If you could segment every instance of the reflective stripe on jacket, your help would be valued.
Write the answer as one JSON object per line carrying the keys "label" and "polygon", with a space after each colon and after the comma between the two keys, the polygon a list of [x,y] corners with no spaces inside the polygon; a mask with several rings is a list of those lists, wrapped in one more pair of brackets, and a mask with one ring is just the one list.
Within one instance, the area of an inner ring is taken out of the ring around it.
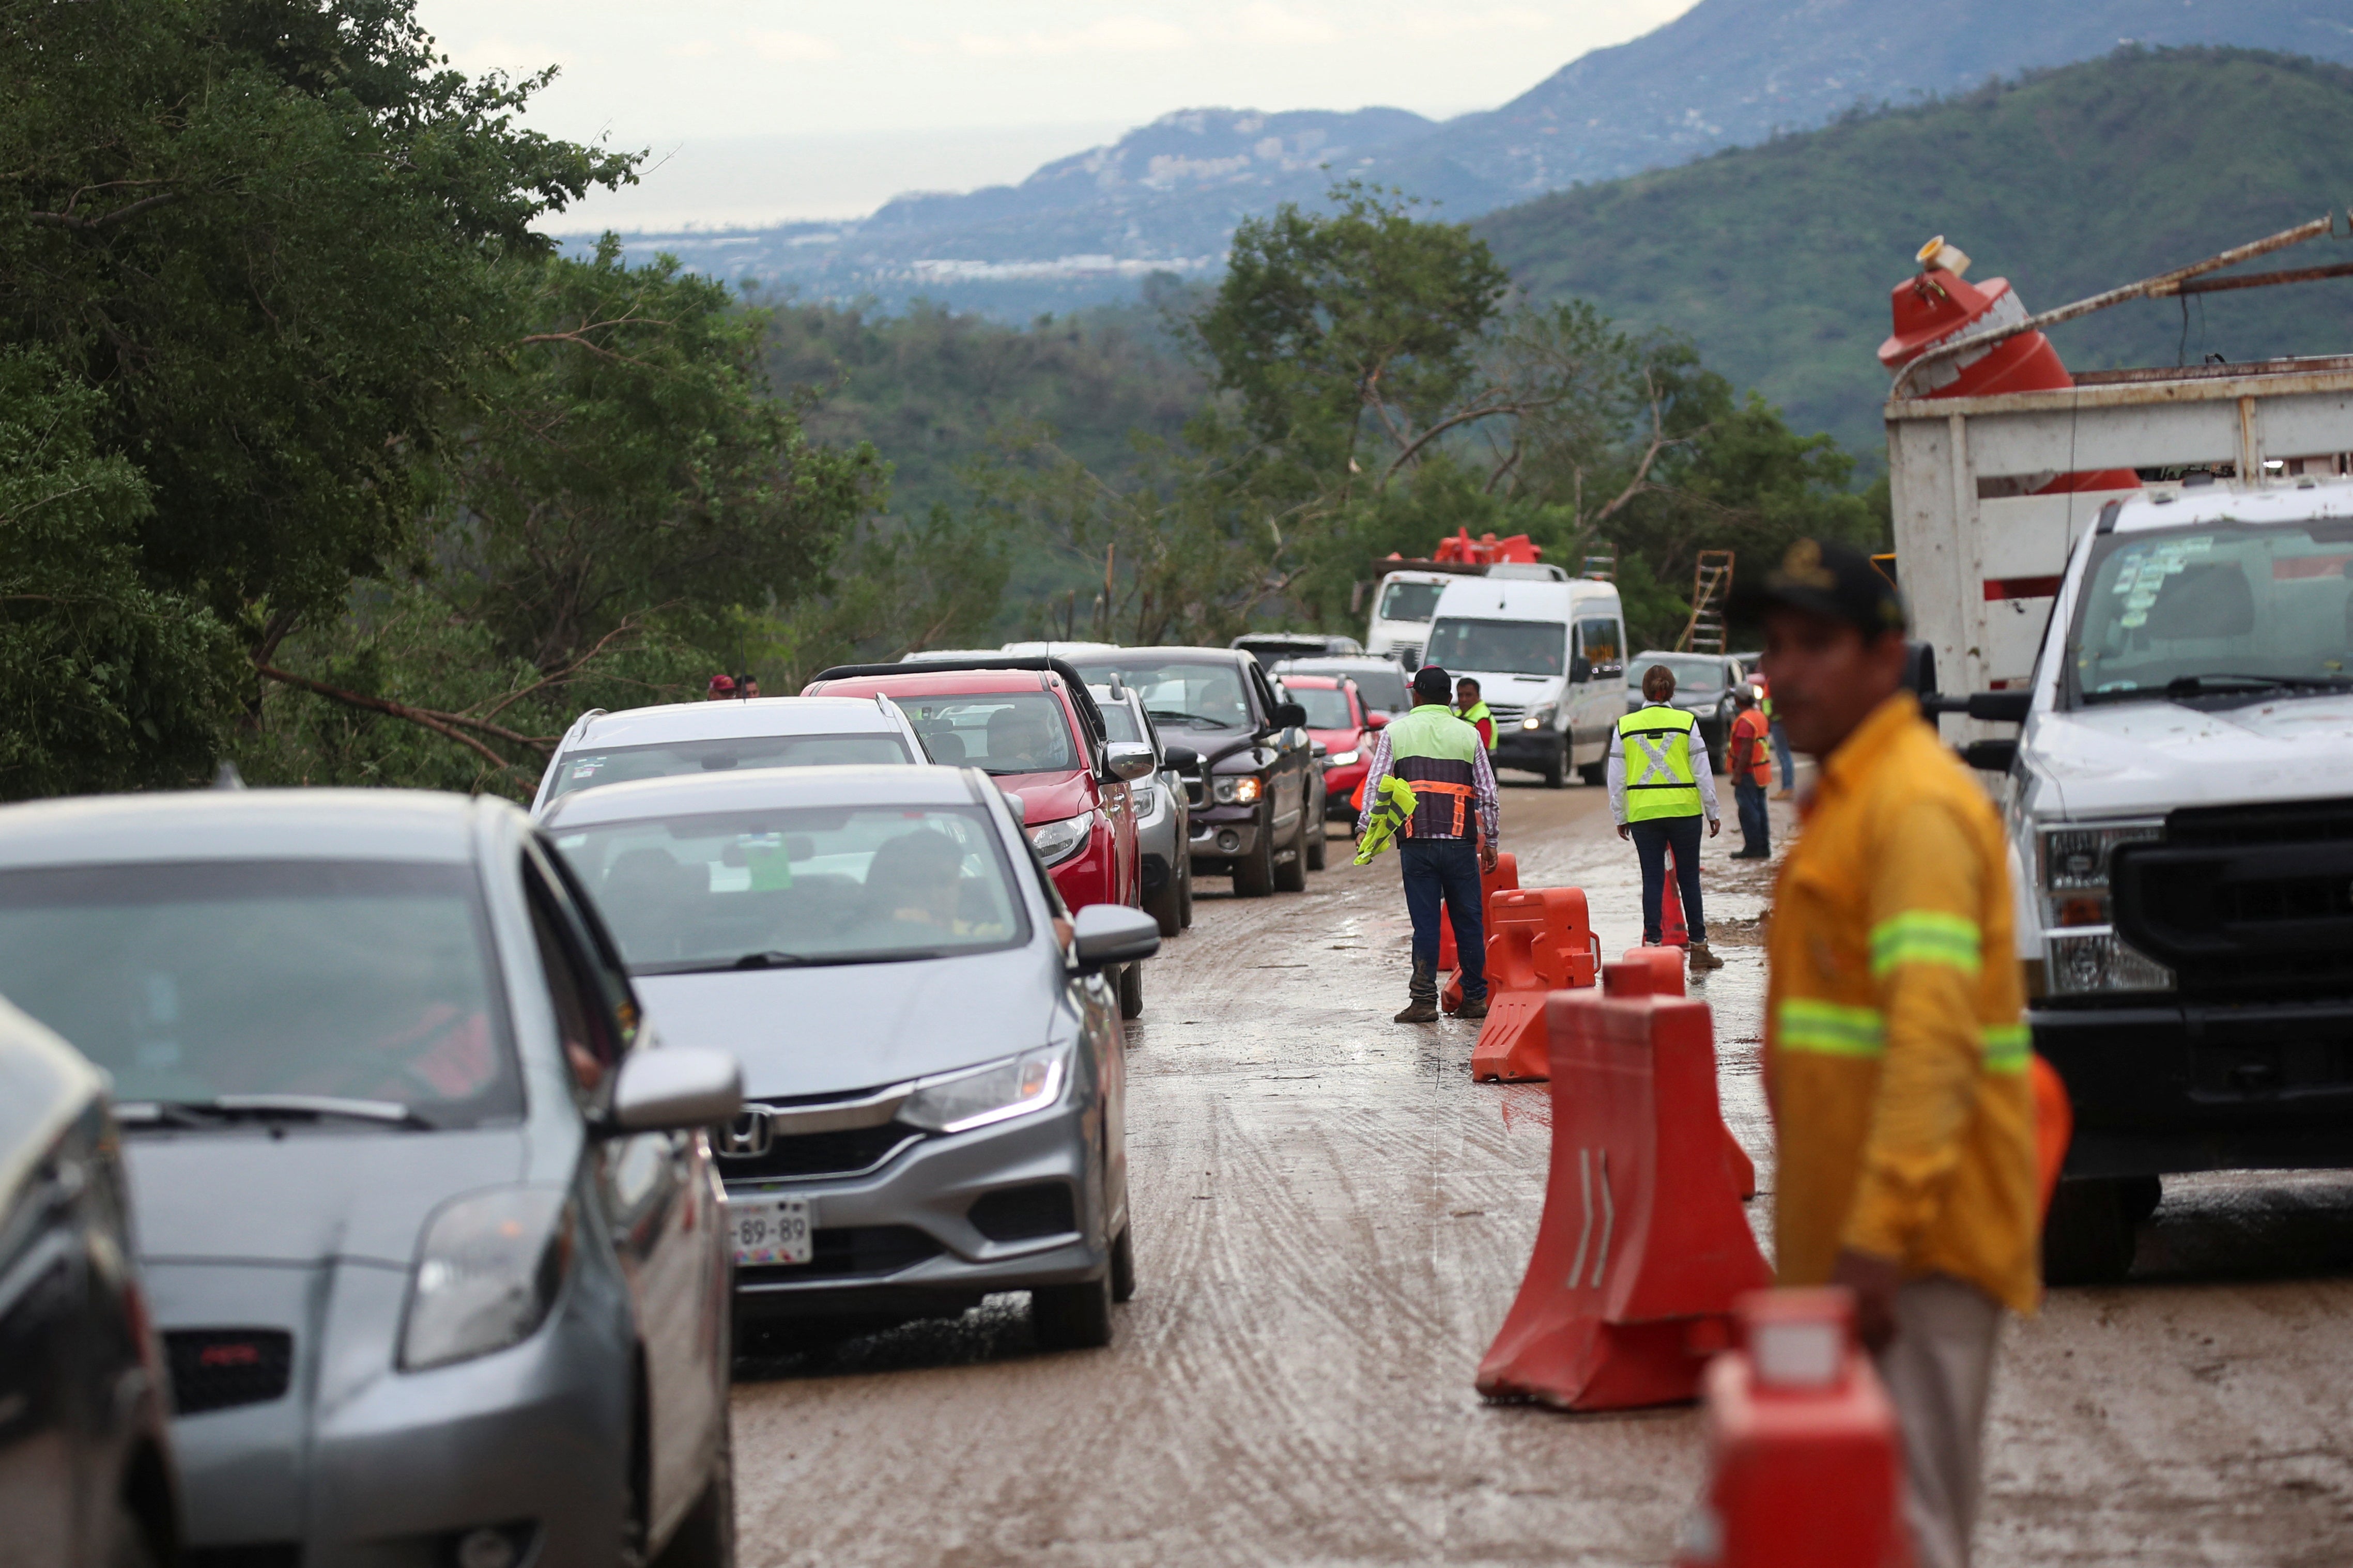
{"label": "reflective stripe on jacket", "polygon": [[2038,1203],[2032,1103],[2005,844],[1995,810],[1969,772],[1940,744],[1910,695],[1900,693],[1873,712],[1828,759],[1777,886],[1769,932],[1765,1074],[1779,1132],[1775,1241],[1781,1281],[1791,1286],[1826,1283],[1841,1247],[1898,1260],[1909,1277],[1941,1272],[1967,1281],[2024,1313],[2038,1299]]}
{"label": "reflective stripe on jacket", "polygon": [[1409,837],[1475,837],[1475,760],[1481,749],[1478,732],[1439,703],[1419,705],[1387,727],[1392,773],[1412,784],[1419,802],[1405,829]]}
{"label": "reflective stripe on jacket", "polygon": [[1664,705],[1651,705],[1623,716],[1616,726],[1625,761],[1627,816],[1630,823],[1656,818],[1701,816],[1704,803],[1693,768],[1691,748],[1697,720],[1688,711]]}

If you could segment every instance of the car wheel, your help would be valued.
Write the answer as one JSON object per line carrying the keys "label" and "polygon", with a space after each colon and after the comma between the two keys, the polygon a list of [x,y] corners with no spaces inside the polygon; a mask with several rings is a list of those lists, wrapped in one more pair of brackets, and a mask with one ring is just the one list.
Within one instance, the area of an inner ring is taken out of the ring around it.
{"label": "car wheel", "polygon": [[2042,1242],[2044,1279],[2050,1285],[2082,1285],[2116,1283],[2126,1278],[2134,1258],[2139,1197],[2145,1194],[2145,1178],[2063,1178],[2055,1190],[2044,1223]]}
{"label": "car wheel", "polygon": [[1145,901],[1145,910],[1153,915],[1163,937],[1174,937],[1182,929],[1183,918],[1182,900],[1177,872],[1173,867],[1160,889]]}
{"label": "car wheel", "polygon": [[1123,968],[1118,984],[1119,1009],[1123,1020],[1139,1017],[1145,1007],[1141,962],[1131,962]]}
{"label": "car wheel", "polygon": [[1327,868],[1327,826],[1324,816],[1318,816],[1307,827],[1307,867],[1310,871],[1322,871]]}
{"label": "car wheel", "polygon": [[1308,837],[1306,815],[1303,807],[1298,826],[1295,828],[1289,858],[1277,864],[1274,869],[1276,889],[1285,892],[1303,892],[1306,889],[1308,868],[1307,861]]}
{"label": "car wheel", "polygon": [[1560,748],[1547,761],[1541,773],[1546,787],[1556,790],[1565,786],[1567,770],[1567,746],[1565,741]]}
{"label": "car wheel", "polygon": [[1606,783],[1606,761],[1578,765],[1577,772],[1581,783],[1588,786],[1603,786]]}
{"label": "car wheel", "polygon": [[1270,824],[1262,822],[1258,826],[1253,847],[1250,853],[1235,859],[1233,874],[1234,891],[1238,896],[1254,898],[1269,896],[1275,889],[1275,869]]}
{"label": "car wheel", "polygon": [[1183,858],[1180,900],[1180,924],[1188,930],[1194,921],[1192,877],[1190,856],[1187,854]]}
{"label": "car wheel", "polygon": [[1054,1351],[1102,1348],[1110,1342],[1112,1332],[1113,1277],[1108,1266],[1098,1279],[1076,1284],[1039,1287],[1031,1290],[1031,1321],[1036,1342],[1040,1350]]}
{"label": "car wheel", "polygon": [[1124,1303],[1133,1299],[1137,1289],[1133,1253],[1131,1224],[1124,1227],[1113,1244],[1111,1265],[1111,1294],[1114,1303]]}
{"label": "car wheel", "polygon": [[735,1503],[733,1477],[731,1425],[723,1417],[718,1449],[707,1486],[655,1561],[655,1568],[734,1568],[736,1558]]}

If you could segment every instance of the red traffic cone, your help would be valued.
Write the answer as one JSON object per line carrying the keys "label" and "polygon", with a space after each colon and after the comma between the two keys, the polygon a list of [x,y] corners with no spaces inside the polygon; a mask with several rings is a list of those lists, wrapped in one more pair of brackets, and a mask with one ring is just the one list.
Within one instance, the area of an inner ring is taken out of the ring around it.
{"label": "red traffic cone", "polygon": [[1683,907],[1677,861],[1673,849],[1670,846],[1665,852],[1661,913],[1661,946],[1682,950],[1689,947],[1689,935]]}

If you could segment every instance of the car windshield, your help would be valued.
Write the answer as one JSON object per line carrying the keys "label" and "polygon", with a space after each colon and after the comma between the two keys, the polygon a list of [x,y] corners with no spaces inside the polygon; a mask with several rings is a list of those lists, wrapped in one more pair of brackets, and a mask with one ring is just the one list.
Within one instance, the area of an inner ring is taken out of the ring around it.
{"label": "car windshield", "polygon": [[2278,525],[2213,524],[2158,533],[2112,534],[2096,540],[2069,633],[2071,705],[2205,697],[2232,700],[2353,689],[2353,526],[2338,520]]}
{"label": "car windshield", "polygon": [[908,960],[1003,947],[1026,940],[1028,930],[997,832],[980,807],[805,807],[638,820],[570,828],[555,838],[558,849],[595,897],[632,972],[650,974],[722,969]]}
{"label": "car windshield", "polygon": [[1411,582],[1394,582],[1384,590],[1377,612],[1378,619],[1425,623],[1431,618],[1445,584]]}
{"label": "car windshield", "polygon": [[549,801],[584,789],[643,779],[743,769],[845,764],[892,764],[915,762],[898,734],[873,733],[747,737],[681,742],[630,747],[598,749],[592,745],[565,753],[556,761]]}
{"label": "car windshield", "polygon": [[1453,670],[1550,676],[1563,675],[1567,629],[1560,622],[1446,618],[1434,623],[1424,657],[1426,662]]}
{"label": "car windshield", "polygon": [[367,862],[276,861],[92,866],[0,871],[0,992],[111,1074],[117,1101],[183,1103],[252,1095],[319,1097],[403,1107],[437,1126],[471,1125],[520,1114],[522,1097],[474,870],[470,866]]}
{"label": "car windshield", "polygon": [[1337,689],[1286,685],[1285,690],[1290,700],[1298,702],[1307,712],[1307,728],[1328,731],[1351,730],[1356,727],[1345,691]]}
{"label": "car windshield", "polygon": [[936,696],[893,697],[917,731],[934,762],[944,765],[973,765],[997,775],[1070,771],[1080,765],[1061,700],[1048,691],[1031,690]]}
{"label": "car windshield", "polygon": [[1104,720],[1106,742],[1145,742],[1146,737],[1141,732],[1134,711],[1124,700],[1111,695],[1108,687],[1094,690],[1098,707]]}
{"label": "car windshield", "polygon": [[1308,660],[1293,661],[1288,668],[1292,673],[1344,676],[1356,683],[1360,701],[1368,709],[1393,713],[1406,712],[1411,705],[1403,668],[1389,659],[1369,659],[1342,663]]}
{"label": "car windshield", "polygon": [[1105,679],[1115,670],[1129,688],[1140,693],[1149,715],[1165,731],[1171,726],[1207,729],[1250,729],[1251,722],[1240,669],[1232,662],[1143,658],[1134,662],[1088,660],[1079,667],[1090,679]]}
{"label": "car windshield", "polygon": [[1630,690],[1640,692],[1644,674],[1653,667],[1663,666],[1673,674],[1678,696],[1720,690],[1725,683],[1725,666],[1716,658],[1671,655],[1641,655],[1627,665],[1627,685]]}

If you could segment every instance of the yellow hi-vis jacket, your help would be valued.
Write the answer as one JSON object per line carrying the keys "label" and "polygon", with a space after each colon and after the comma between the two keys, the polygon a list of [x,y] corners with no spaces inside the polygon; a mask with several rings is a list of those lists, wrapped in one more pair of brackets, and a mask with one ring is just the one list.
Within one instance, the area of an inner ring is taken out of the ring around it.
{"label": "yellow hi-vis jacket", "polygon": [[1408,782],[1392,773],[1382,777],[1377,793],[1378,800],[1354,858],[1356,865],[1366,865],[1395,840],[1398,832],[1410,820],[1419,803],[1416,793]]}
{"label": "yellow hi-vis jacket", "polygon": [[1881,705],[1822,764],[1820,780],[1778,880],[1769,931],[1766,1075],[1779,1136],[1775,1245],[1782,1284],[1825,1283],[1842,1247],[1894,1260],[1912,1277],[1941,1272],[1970,1283],[2020,1312],[2032,1311],[2038,1297],[2038,1183],[2029,1057],[2004,841],[1995,810],[1964,764],[1946,751],[1907,692]]}
{"label": "yellow hi-vis jacket", "polygon": [[1690,712],[1663,704],[1653,704],[1624,715],[1616,725],[1625,764],[1626,813],[1630,823],[1671,816],[1699,816],[1705,807],[1689,753],[1697,721]]}

